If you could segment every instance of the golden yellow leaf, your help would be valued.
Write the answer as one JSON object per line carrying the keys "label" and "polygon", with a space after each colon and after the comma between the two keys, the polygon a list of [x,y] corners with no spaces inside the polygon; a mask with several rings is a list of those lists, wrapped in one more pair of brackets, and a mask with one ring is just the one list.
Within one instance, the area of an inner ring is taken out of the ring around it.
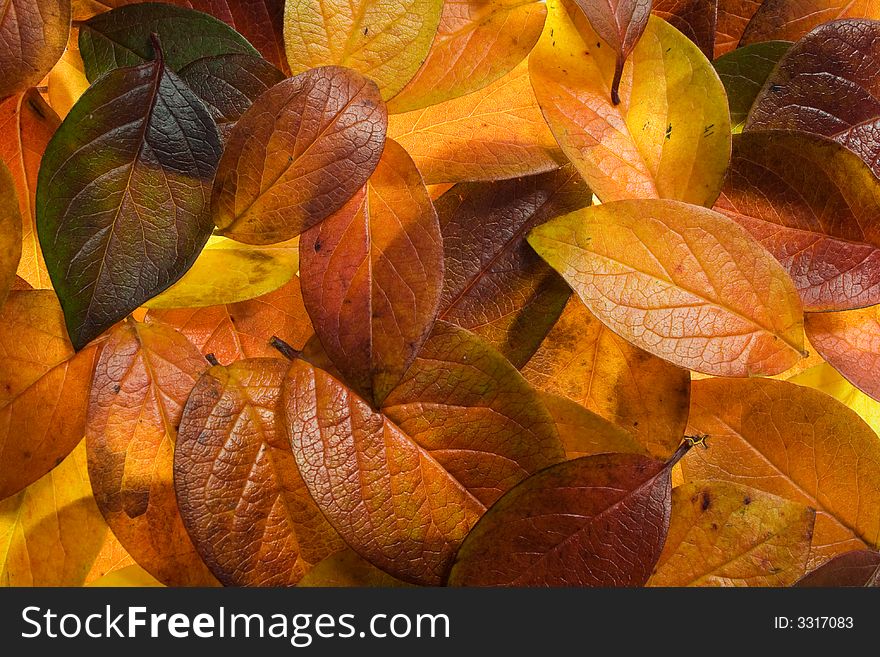
{"label": "golden yellow leaf", "polygon": [[89,86],[89,82],[85,74],[83,61],[79,51],[78,38],[79,28],[74,28],[71,32],[67,48],[61,58],[49,72],[47,79],[47,94],[49,104],[58,114],[63,119]]}
{"label": "golden yellow leaf", "polygon": [[112,571],[100,578],[86,584],[86,586],[93,587],[162,587],[163,585],[146,571],[138,565],[134,564],[123,568]]}
{"label": "golden yellow leaf", "polygon": [[14,182],[8,167],[0,159],[0,306],[1,308],[14,284],[22,250],[22,222]]}

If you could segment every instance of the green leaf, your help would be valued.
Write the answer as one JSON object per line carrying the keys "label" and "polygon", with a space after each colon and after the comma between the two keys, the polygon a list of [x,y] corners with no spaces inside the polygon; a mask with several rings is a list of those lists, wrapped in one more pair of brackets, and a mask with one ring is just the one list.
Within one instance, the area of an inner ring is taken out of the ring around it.
{"label": "green leaf", "polygon": [[204,105],[165,64],[161,57],[154,62],[113,71],[94,84],[73,108],[46,148],[38,180],[36,204],[38,233],[49,273],[63,309],[72,343],[77,350],[134,309],[178,280],[192,265],[212,231],[209,207],[211,184],[221,152],[219,131]]}
{"label": "green leaf", "polygon": [[217,55],[236,53],[258,56],[258,52],[243,36],[221,21],[205,13],[159,3],[142,3],[126,6],[98,15],[82,24],[79,37],[79,46],[87,78],[92,82],[102,75],[116,68],[134,66],[153,60],[154,52],[151,42],[151,34],[158,35],[168,67],[175,71],[200,58]]}
{"label": "green leaf", "polygon": [[727,93],[730,107],[732,129],[734,133],[742,132],[751,107],[773,69],[792,44],[786,41],[768,41],[747,46],[733,51],[719,58],[714,65]]}

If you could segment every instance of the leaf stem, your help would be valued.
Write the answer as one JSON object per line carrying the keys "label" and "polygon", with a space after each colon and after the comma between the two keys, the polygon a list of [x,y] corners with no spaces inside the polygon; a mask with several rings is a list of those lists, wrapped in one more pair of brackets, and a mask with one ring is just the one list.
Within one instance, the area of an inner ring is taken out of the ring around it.
{"label": "leaf stem", "polygon": [[686,439],[684,439],[665,466],[670,469],[676,465],[687,453],[692,448],[694,443]]}
{"label": "leaf stem", "polygon": [[210,353],[205,355],[205,359],[213,366],[219,366],[220,364],[216,357],[213,353]]}
{"label": "leaf stem", "polygon": [[276,336],[272,336],[268,344],[275,349],[288,360],[292,361],[298,358],[302,352],[295,349],[287,343]]}

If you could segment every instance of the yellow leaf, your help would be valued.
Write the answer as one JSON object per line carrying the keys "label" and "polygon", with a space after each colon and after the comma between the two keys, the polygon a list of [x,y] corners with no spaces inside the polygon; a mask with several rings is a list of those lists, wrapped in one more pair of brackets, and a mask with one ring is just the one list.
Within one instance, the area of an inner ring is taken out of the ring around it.
{"label": "yellow leaf", "polygon": [[142,568],[135,564],[108,573],[95,581],[90,582],[85,586],[94,587],[162,587],[163,585]]}
{"label": "yellow leaf", "polygon": [[78,43],[78,29],[74,29],[71,33],[67,48],[62,57],[49,72],[47,82],[49,104],[58,114],[63,119],[89,86],[84,70],[84,65],[80,53]]}

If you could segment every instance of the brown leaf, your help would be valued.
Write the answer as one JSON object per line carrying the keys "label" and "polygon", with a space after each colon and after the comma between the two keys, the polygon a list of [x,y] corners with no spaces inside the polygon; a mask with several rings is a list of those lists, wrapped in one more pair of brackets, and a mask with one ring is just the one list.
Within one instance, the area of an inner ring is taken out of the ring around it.
{"label": "brown leaf", "polygon": [[24,91],[40,82],[62,55],[67,41],[71,20],[70,0],[4,0],[0,9],[0,98]]}
{"label": "brown leaf", "polygon": [[855,386],[880,402],[880,382],[877,375],[880,370],[880,305],[867,308],[839,313],[807,313],[805,320],[806,333],[810,342],[824,359],[843,375]]}
{"label": "brown leaf", "polygon": [[865,550],[856,550],[839,555],[806,575],[794,585],[802,588],[825,587],[880,587],[880,552]]}
{"label": "brown leaf", "polygon": [[158,323],[146,324],[126,322],[111,330],[98,361],[92,383],[85,434],[89,460],[89,473],[97,503],[108,524],[122,544],[138,563],[161,582],[170,586],[208,586],[217,584],[197,553],[180,519],[173,483],[174,448],[183,407],[197,379],[209,364],[187,339],[169,327]]}
{"label": "brown leaf", "polygon": [[60,463],[80,441],[84,433],[89,385],[99,349],[95,343],[76,354],[66,334],[63,316],[55,294],[47,290],[12,291],[0,315],[0,440],[0,500],[27,487]]}
{"label": "brown leaf", "polygon": [[51,284],[37,236],[35,221],[35,200],[37,180],[41,159],[48,143],[60,123],[60,119],[34,88],[21,94],[16,94],[0,102],[0,159],[9,167],[17,192],[22,225],[21,260],[18,266],[18,274],[36,288],[49,289]]}
{"label": "brown leaf", "polygon": [[671,521],[665,546],[648,586],[789,586],[804,573],[809,552],[816,512],[807,506],[749,488],[721,481],[688,483],[673,489]]}
{"label": "brown leaf", "polygon": [[635,454],[601,454],[563,462],[532,476],[510,491],[487,512],[468,536],[458,553],[449,578],[451,586],[550,586],[633,587],[645,585],[661,552],[669,523],[671,490],[670,475],[671,465]]}
{"label": "brown leaf", "polygon": [[300,245],[300,265],[303,299],[317,334],[330,358],[352,388],[376,405],[380,404],[412,362],[430,332],[437,313],[443,281],[443,244],[436,212],[417,168],[403,147],[389,140],[377,167],[365,189],[355,195],[343,209],[302,235]]}
{"label": "brown leaf", "polygon": [[292,238],[339,210],[365,183],[379,161],[385,139],[387,115],[375,84],[353,71],[337,67],[326,67],[311,70],[277,84],[259,97],[240,119],[230,134],[218,170],[213,193],[212,212],[221,234],[246,243],[269,244]]}
{"label": "brown leaf", "polygon": [[714,57],[717,58],[736,49],[751,19],[766,0],[718,0],[717,19]]}
{"label": "brown leaf", "polygon": [[880,3],[875,0],[764,0],[751,19],[742,37],[740,45],[744,45],[771,40],[781,40],[796,41],[821,24],[837,19],[852,18],[862,18],[875,19],[880,18]]}
{"label": "brown leaf", "polygon": [[[880,63],[880,21],[850,19],[832,22],[820,26],[791,47],[770,76],[755,102],[746,125],[746,130],[798,130],[831,138],[855,153],[871,167],[875,175],[880,176],[880,76],[875,75]],[[880,19],[880,2],[874,2],[877,13]]]}
{"label": "brown leaf", "polygon": [[717,17],[719,0],[654,0],[652,4],[652,13],[662,18],[675,27],[697,45],[710,61],[714,57]]}
{"label": "brown leaf", "polygon": [[275,359],[250,359],[227,366],[215,366],[200,378],[184,408],[174,460],[174,480],[183,520],[199,552],[218,579],[227,586],[279,586],[296,584],[312,566],[344,546],[309,496],[283,433],[277,429],[275,410],[288,362]]}
{"label": "brown leaf", "polygon": [[880,472],[880,440],[867,424],[848,408],[824,393],[782,381],[717,379],[693,382],[688,434],[708,434],[709,449],[695,449],[681,462],[686,480],[719,480],[743,484],[817,509],[809,567],[814,568],[834,555],[867,546],[876,549],[880,543]]}
{"label": "brown leaf", "polygon": [[611,331],[587,309],[576,295],[569,302],[560,319],[522,371],[527,380],[540,389],[572,400],[628,432],[655,457],[666,458],[672,454],[680,442],[686,426],[689,403],[690,375],[687,370],[677,367],[632,345]]}
{"label": "brown leaf", "polygon": [[303,303],[299,277],[294,276],[293,280],[277,290],[257,298],[236,303],[198,308],[186,308],[163,310],[149,310],[147,321],[155,320],[172,326],[185,336],[205,355],[212,354],[222,364],[227,365],[244,358],[274,357],[278,354],[270,345],[270,339],[275,335],[295,349],[302,349],[308,340],[314,333]]}

